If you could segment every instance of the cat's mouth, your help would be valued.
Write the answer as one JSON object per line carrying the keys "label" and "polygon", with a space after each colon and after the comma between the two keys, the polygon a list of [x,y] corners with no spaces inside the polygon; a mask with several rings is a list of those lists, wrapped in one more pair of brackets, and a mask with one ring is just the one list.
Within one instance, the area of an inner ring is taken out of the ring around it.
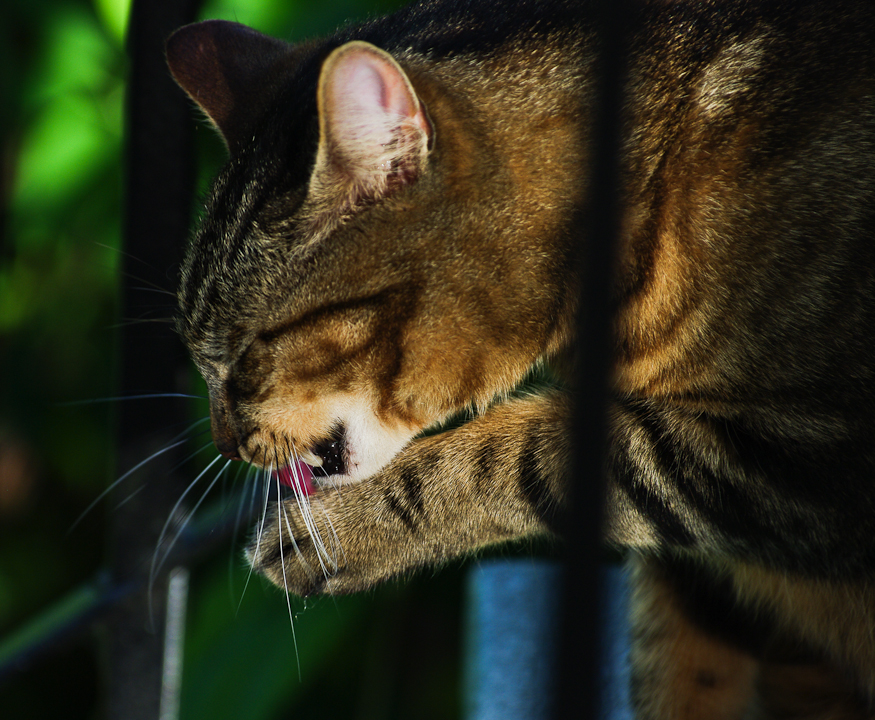
{"label": "cat's mouth", "polygon": [[275,471],[273,479],[294,490],[296,475],[304,477],[304,488],[311,477],[317,491],[327,483],[336,486],[362,481],[377,473],[396,456],[421,428],[399,423],[394,425],[381,421],[367,402],[348,402],[345,398],[334,407],[324,414],[335,417],[317,428],[306,428],[308,418],[305,413],[290,418],[277,412],[277,418],[265,412],[265,421],[250,432],[239,452],[242,459],[267,471]]}
{"label": "cat's mouth", "polygon": [[340,426],[332,432],[330,437],[314,445],[306,455],[306,460],[299,457],[288,465],[272,472],[272,475],[283,485],[294,490],[298,493],[308,496],[318,491],[321,479],[334,475],[344,475],[347,471],[345,434],[344,427]]}
{"label": "cat's mouth", "polygon": [[312,454],[321,460],[320,468],[325,475],[345,475],[347,471],[345,430],[343,426],[338,426],[328,439],[316,444],[311,450]]}
{"label": "cat's mouth", "polygon": [[295,491],[296,495],[309,496],[318,491],[318,487],[314,481],[314,468],[310,465],[301,460],[296,460],[291,464],[272,472],[272,476],[279,481],[281,485],[290,488]]}

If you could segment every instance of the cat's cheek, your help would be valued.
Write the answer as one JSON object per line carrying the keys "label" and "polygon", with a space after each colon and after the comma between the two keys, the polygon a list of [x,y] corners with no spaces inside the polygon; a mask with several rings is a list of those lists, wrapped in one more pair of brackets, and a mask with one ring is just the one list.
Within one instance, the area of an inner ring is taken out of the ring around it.
{"label": "cat's cheek", "polygon": [[[372,476],[389,463],[402,448],[424,428],[419,422],[388,412],[378,412],[377,401],[367,393],[313,394],[299,393],[272,398],[261,404],[253,415],[253,423],[259,430],[251,435],[249,446],[242,450],[244,457],[262,465],[260,458],[275,458],[275,465],[284,465],[290,448],[296,457],[316,468],[316,477],[332,476],[332,483],[356,482]],[[328,446],[336,447],[338,441],[342,441],[342,450],[326,453]]]}

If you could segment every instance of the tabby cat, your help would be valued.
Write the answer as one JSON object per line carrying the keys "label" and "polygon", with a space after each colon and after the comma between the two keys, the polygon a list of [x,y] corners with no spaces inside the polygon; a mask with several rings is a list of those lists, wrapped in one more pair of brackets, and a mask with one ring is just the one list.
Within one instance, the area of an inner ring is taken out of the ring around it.
{"label": "tabby cat", "polygon": [[[172,75],[220,131],[231,156],[214,185],[181,272],[178,328],[209,387],[213,438],[221,454],[257,465],[296,490],[260,522],[246,555],[254,568],[294,594],[354,592],[412,569],[506,540],[550,533],[563,501],[570,448],[568,394],[559,387],[535,393],[513,392],[533,368],[568,364],[579,286],[571,268],[588,235],[580,214],[587,192],[595,52],[591,2],[566,0],[432,0],[316,41],[292,46],[231,22],[209,21],[180,29],[167,42]],[[633,696],[639,718],[875,718],[875,7],[868,1],[645,0],[629,17],[619,196],[623,213],[616,272],[605,532],[609,542],[627,550],[633,569]],[[445,432],[422,434],[461,411],[469,420]]]}

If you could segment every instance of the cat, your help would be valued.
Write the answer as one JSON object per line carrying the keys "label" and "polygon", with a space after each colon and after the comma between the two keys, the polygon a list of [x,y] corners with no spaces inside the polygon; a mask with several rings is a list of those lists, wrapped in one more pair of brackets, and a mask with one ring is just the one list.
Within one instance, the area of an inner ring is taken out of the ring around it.
{"label": "cat", "polygon": [[[566,366],[572,349],[579,284],[572,269],[588,235],[579,217],[587,196],[595,49],[590,2],[565,0],[434,0],[294,47],[232,22],[210,21],[181,28],[166,43],[171,74],[222,135],[231,157],[214,184],[180,273],[178,328],[209,388],[213,438],[222,455],[255,464],[295,491],[260,522],[246,554],[253,567],[292,594],[345,593],[502,541],[551,534],[567,502],[570,400],[562,379],[537,392],[514,392],[535,368]],[[618,196],[622,211],[613,302],[611,394],[606,468],[605,538],[627,553],[632,570],[633,696],[638,718],[875,718],[875,181],[875,8],[867,1],[646,0],[629,17]],[[451,430],[424,432],[460,413],[469,417]]]}

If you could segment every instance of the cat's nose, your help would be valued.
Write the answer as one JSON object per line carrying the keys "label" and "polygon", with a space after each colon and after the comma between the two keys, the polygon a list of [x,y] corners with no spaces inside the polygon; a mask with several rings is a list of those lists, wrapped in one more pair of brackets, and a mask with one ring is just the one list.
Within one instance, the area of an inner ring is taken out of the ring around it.
{"label": "cat's nose", "polygon": [[211,430],[214,443],[220,454],[229,459],[234,460],[241,460],[239,453],[238,442],[235,434],[228,424],[223,421],[214,414],[211,419]]}
{"label": "cat's nose", "polygon": [[214,431],[213,436],[214,443],[220,454],[229,459],[234,460],[239,460],[243,459],[239,455],[237,443],[235,439],[224,436],[218,436]]}

